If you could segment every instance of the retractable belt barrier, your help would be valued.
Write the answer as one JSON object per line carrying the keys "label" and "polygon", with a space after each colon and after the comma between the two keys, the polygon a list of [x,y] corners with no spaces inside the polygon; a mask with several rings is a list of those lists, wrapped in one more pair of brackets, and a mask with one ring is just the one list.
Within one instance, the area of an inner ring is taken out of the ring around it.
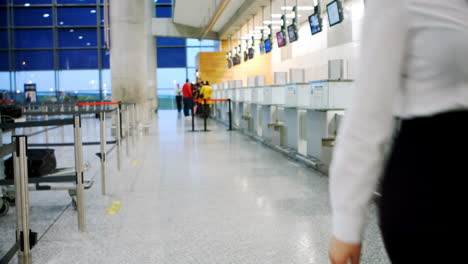
{"label": "retractable belt barrier", "polygon": [[[194,102],[203,102],[205,106],[209,102],[228,102],[229,108],[229,113],[228,111],[229,119],[229,127],[228,131],[232,131],[232,110],[231,99],[195,99]],[[195,129],[195,117],[193,109],[192,110],[192,132],[197,132]],[[207,130],[207,121],[208,115],[206,114],[204,114],[204,130],[201,131],[203,132],[207,132],[210,130]]]}

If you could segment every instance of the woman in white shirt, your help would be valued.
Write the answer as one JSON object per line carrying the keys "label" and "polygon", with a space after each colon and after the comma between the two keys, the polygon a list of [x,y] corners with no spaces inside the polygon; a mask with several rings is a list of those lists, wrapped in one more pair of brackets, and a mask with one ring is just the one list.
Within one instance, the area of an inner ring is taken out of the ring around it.
{"label": "woman in white shirt", "polygon": [[[379,189],[382,195],[379,201],[379,222],[386,249],[392,263],[460,263],[466,258],[453,239],[460,233],[465,233],[467,223],[461,212],[466,208],[464,193],[468,187],[467,151],[468,147],[468,0],[368,0],[361,47],[360,69],[352,107],[347,111],[345,121],[339,136],[330,172],[330,188],[333,218],[333,235],[329,255],[332,264],[359,263],[362,239],[369,204],[375,191]],[[399,129],[395,129],[395,116],[402,121]],[[391,146],[389,157],[384,158],[386,146]]]}

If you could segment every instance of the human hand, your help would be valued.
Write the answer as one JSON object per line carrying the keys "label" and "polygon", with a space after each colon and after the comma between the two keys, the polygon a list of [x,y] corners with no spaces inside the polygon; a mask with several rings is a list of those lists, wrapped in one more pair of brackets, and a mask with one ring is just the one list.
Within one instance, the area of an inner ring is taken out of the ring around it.
{"label": "human hand", "polygon": [[355,264],[359,264],[362,245],[358,244],[347,243],[339,240],[333,237],[330,244],[329,253],[330,264],[349,264],[347,263]]}

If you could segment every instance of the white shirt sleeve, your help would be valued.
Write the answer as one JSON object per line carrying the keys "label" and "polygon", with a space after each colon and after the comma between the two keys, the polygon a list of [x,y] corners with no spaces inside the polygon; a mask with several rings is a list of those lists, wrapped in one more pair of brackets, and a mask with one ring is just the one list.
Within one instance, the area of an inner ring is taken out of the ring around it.
{"label": "white shirt sleeve", "polygon": [[360,67],[357,79],[357,88],[353,97],[353,102],[346,114],[342,128],[337,139],[337,143],[330,171],[330,190],[333,219],[333,234],[337,239],[351,243],[357,243],[361,241],[369,204],[382,170],[384,157],[384,146],[393,131],[393,110],[396,96],[402,85],[402,66],[407,45],[408,23],[406,4],[404,0],[373,0],[367,2],[361,46],[360,61]]}

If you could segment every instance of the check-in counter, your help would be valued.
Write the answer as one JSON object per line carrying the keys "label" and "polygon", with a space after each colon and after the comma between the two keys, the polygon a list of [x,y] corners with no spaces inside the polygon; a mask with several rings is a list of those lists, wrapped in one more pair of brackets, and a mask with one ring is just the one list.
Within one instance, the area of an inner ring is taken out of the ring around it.
{"label": "check-in counter", "polygon": [[285,85],[284,90],[285,93],[284,98],[285,102],[284,105],[285,107],[298,108],[305,108],[308,106],[309,102],[309,90],[310,85],[307,83],[293,83]]}
{"label": "check-in counter", "polygon": [[332,109],[343,110],[349,107],[350,105],[352,93],[355,86],[355,83],[351,80],[323,80],[319,81],[314,81],[310,83],[309,109],[318,110],[328,110]]}
{"label": "check-in counter", "polygon": [[336,138],[338,127],[338,120],[344,115],[344,111],[350,106],[353,90],[356,84],[351,80],[323,80],[310,82],[310,90],[309,104],[307,114],[307,154],[323,161],[327,171],[329,164],[329,160],[323,157],[331,155],[323,152],[325,148],[328,152],[333,144],[329,142]]}
{"label": "check-in counter", "polygon": [[284,89],[284,85],[271,85],[263,87],[263,96],[264,94],[263,101],[263,105],[284,105],[284,101],[285,96]]}
{"label": "check-in counter", "polygon": [[256,88],[252,88],[252,103],[260,105],[264,104],[263,103],[264,93],[263,89],[265,88],[263,87],[254,87]]}

